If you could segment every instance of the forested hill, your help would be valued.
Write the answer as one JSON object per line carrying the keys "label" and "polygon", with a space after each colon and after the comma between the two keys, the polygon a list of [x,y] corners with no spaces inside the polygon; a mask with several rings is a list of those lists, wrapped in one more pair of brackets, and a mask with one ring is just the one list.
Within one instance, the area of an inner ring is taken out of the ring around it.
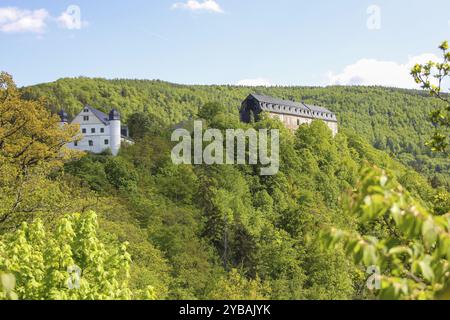
{"label": "forested hill", "polygon": [[429,120],[429,115],[437,101],[418,91],[377,87],[287,87],[256,88],[229,86],[214,86],[180,85],[160,81],[138,80],[114,80],[83,78],[64,78],[54,82],[23,88],[23,97],[33,99],[44,96],[53,112],[63,108],[71,115],[77,114],[85,103],[104,111],[114,108],[119,109],[125,120],[133,113],[139,111],[148,112],[166,124],[175,123],[196,116],[199,107],[209,102],[219,102],[232,113],[237,113],[241,102],[249,94],[255,92],[320,105],[333,111],[337,114],[341,127],[349,129],[369,142],[377,149],[384,150],[400,161],[426,176],[434,187],[443,186],[449,189],[450,183],[449,179],[450,165],[448,160],[445,156],[434,153],[425,145],[433,130]]}
{"label": "forested hill", "polygon": [[[382,272],[397,278],[383,283],[388,299],[418,297],[416,290],[434,293],[434,287],[422,285],[432,277],[444,274],[441,256],[450,252],[439,245],[448,241],[436,234],[447,222],[445,214],[450,211],[450,193],[436,186],[448,180],[448,160],[429,154],[424,144],[432,130],[427,119],[434,101],[415,92],[378,88],[251,88],[220,86],[183,86],[154,81],[69,79],[17,90],[7,73],[0,77],[0,118],[7,125],[0,157],[0,169],[5,173],[0,179],[0,273],[6,265],[16,278],[17,297],[21,299],[115,299],[119,298],[188,299],[372,299],[378,294],[366,288],[368,266],[382,266]],[[260,176],[260,165],[175,165],[171,159],[173,123],[190,118],[202,118],[207,127],[220,129],[280,129],[280,167],[276,176]],[[100,154],[81,154],[54,147],[71,140],[77,127],[67,126],[62,131],[57,118],[47,110],[64,108],[73,116],[86,102],[106,112],[113,107],[122,112],[136,143],[122,148],[116,157],[107,152]],[[239,103],[252,91],[284,98],[291,98],[328,107],[337,113],[341,124],[341,131],[335,138],[323,122],[315,121],[293,133],[277,120],[265,116],[258,123],[242,124],[237,114]],[[74,263],[83,270],[81,290],[70,290],[62,274]],[[404,289],[403,274],[419,278],[410,291]],[[410,246],[419,262],[403,259],[403,249]],[[349,239],[349,245],[331,248],[337,237]],[[411,236],[422,240],[422,231],[427,242],[411,244]],[[422,170],[422,175],[391,157]],[[429,248],[435,248],[437,258],[431,261]],[[357,234],[364,234],[364,238],[352,239]],[[386,151],[374,149],[367,141]],[[390,255],[393,260],[381,260]]]}

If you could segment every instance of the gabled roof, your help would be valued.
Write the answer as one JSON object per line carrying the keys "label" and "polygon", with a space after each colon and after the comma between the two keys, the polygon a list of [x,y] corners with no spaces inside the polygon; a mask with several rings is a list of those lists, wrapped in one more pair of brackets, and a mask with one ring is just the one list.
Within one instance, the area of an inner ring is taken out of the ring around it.
{"label": "gabled roof", "polygon": [[290,114],[298,116],[311,118],[318,119],[322,119],[328,121],[337,121],[336,115],[328,109],[321,107],[293,101],[280,99],[268,96],[257,94],[251,94],[248,98],[252,97],[257,100],[260,104],[262,110],[274,113]]}
{"label": "gabled roof", "polygon": [[102,112],[92,107],[93,106],[86,105],[85,107],[89,109],[104,125],[109,125],[109,116]]}

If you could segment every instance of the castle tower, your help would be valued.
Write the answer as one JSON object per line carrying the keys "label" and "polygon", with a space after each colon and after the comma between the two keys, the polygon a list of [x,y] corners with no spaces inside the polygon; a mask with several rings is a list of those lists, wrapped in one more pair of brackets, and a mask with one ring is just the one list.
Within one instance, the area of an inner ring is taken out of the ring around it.
{"label": "castle tower", "polygon": [[118,111],[114,109],[113,108],[109,114],[110,132],[110,146],[112,154],[115,156],[118,154],[120,148],[121,142],[121,126],[120,115]]}
{"label": "castle tower", "polygon": [[68,115],[63,109],[58,112],[58,116],[60,117],[60,125],[61,127],[68,124]]}

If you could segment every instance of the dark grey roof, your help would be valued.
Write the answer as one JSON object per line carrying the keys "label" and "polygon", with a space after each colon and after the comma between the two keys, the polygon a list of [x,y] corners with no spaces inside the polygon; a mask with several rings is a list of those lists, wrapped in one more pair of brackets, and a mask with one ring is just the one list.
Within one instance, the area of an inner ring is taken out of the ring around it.
{"label": "dark grey roof", "polygon": [[309,118],[320,119],[328,121],[337,121],[336,115],[332,112],[325,108],[313,105],[288,100],[284,100],[268,96],[256,94],[251,94],[250,96],[254,97],[260,104],[262,110],[274,113],[290,114]]}
{"label": "dark grey roof", "polygon": [[105,125],[109,125],[109,116],[102,112],[92,107],[93,106],[86,105],[86,108],[90,109],[93,114]]}
{"label": "dark grey roof", "polygon": [[304,105],[304,104],[293,101],[288,100],[284,100],[268,96],[261,95],[257,94],[252,94],[253,97],[260,102],[277,105],[284,106],[288,106],[303,109],[307,109]]}
{"label": "dark grey roof", "polygon": [[116,109],[112,109],[110,112],[108,117],[109,121],[116,120],[120,120],[120,114]]}
{"label": "dark grey roof", "polygon": [[63,110],[60,110],[57,114],[59,115],[61,122],[68,122],[68,114],[64,111],[66,110],[61,109]]}

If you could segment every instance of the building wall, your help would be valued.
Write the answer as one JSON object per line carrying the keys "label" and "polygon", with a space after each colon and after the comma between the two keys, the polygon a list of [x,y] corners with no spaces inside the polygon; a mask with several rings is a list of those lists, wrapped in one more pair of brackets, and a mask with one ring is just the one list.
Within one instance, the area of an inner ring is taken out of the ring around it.
{"label": "building wall", "polygon": [[333,132],[333,136],[336,136],[338,133],[338,123],[336,122],[328,122],[326,121],[327,124],[332,131]]}
{"label": "building wall", "polygon": [[[71,124],[79,124],[80,128],[80,132],[82,135],[82,139],[75,144],[74,142],[68,144],[69,147],[74,149],[92,152],[95,153],[99,153],[111,147],[111,143],[110,126],[104,125],[91,111],[85,112],[83,108],[83,111],[75,117]],[[88,116],[90,120],[84,120],[84,116]],[[95,133],[92,133],[91,129],[95,129]],[[89,145],[89,141],[92,141],[92,146]],[[83,129],[85,129],[87,133],[83,133]]]}
{"label": "building wall", "polygon": [[[269,113],[269,116],[273,118],[277,118],[281,120],[280,121],[284,123],[286,127],[292,130],[297,130],[300,126],[304,124],[308,124],[312,123],[313,119],[293,115],[274,113]],[[325,122],[332,131],[334,137],[338,132],[338,123],[336,122],[332,122],[323,120],[321,120]]]}
{"label": "building wall", "polygon": [[120,120],[112,120],[109,125],[110,131],[110,147],[113,155],[116,156],[118,153],[120,149],[121,143],[121,124]]}

